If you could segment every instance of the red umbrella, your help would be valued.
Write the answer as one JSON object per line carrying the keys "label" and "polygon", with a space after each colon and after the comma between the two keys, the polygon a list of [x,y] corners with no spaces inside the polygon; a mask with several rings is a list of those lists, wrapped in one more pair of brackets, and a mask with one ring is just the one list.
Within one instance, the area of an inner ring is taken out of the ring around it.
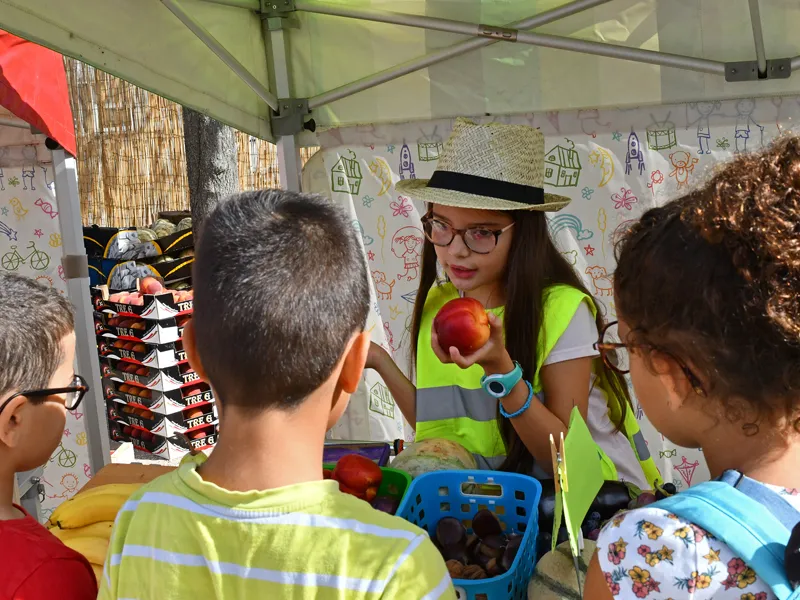
{"label": "red umbrella", "polygon": [[41,132],[54,139],[68,152],[74,156],[76,152],[76,147],[73,118],[70,105],[68,87],[62,58],[60,54],[0,30],[0,105]]}

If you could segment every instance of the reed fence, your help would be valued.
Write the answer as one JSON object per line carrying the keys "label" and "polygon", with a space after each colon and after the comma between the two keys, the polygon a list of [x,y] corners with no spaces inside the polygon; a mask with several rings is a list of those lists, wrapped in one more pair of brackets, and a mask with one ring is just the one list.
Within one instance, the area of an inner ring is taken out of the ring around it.
{"label": "reed fence", "polygon": [[[179,105],[76,60],[64,58],[76,131],[79,189],[84,223],[105,226],[144,226],[152,222],[160,211],[189,210],[189,197],[183,133],[182,111]],[[238,131],[238,169],[241,190],[247,190],[279,186],[278,163],[274,145]],[[301,150],[303,164],[314,154],[315,147]]]}

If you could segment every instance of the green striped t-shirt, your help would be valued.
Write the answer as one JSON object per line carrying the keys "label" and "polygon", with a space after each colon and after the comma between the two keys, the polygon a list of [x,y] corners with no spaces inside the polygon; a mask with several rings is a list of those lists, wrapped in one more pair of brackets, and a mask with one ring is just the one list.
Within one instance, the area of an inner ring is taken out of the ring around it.
{"label": "green striped t-shirt", "polygon": [[372,509],[366,502],[340,492],[335,481],[319,481],[266,491],[231,492],[203,480],[196,471],[204,456],[187,457],[178,469],[142,487],[125,503],[116,520],[100,587],[99,599],[156,600],[335,599],[456,599],[443,559],[425,532],[406,521]]}

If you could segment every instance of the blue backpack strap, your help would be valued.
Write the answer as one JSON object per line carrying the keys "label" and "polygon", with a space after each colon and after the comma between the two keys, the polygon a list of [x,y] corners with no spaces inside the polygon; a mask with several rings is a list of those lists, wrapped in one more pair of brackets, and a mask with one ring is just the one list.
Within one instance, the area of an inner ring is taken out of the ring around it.
{"label": "blue backpack strap", "polygon": [[778,600],[793,600],[800,597],[800,591],[794,593],[786,575],[784,564],[785,549],[791,533],[763,504],[724,482],[714,481],[703,483],[650,506],[667,511],[697,525],[723,541],[771,588]]}
{"label": "blue backpack strap", "polygon": [[738,489],[742,493],[766,507],[777,520],[781,522],[787,530],[791,531],[800,520],[800,512],[796,509],[779,494],[766,486],[734,470],[727,470],[717,480]]}

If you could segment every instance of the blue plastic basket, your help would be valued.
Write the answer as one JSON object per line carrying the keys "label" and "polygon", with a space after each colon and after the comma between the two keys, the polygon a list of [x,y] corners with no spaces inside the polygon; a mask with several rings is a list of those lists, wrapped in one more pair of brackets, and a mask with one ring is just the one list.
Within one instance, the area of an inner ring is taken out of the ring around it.
{"label": "blue plastic basket", "polygon": [[523,542],[510,570],[499,576],[482,580],[453,580],[459,600],[524,600],[527,596],[527,587],[534,570],[536,559],[536,540],[538,533],[538,509],[542,488],[536,479],[522,475],[490,471],[473,471],[462,470],[434,472],[422,475],[414,479],[396,514],[432,534],[439,520],[445,516],[460,518],[471,534],[472,516],[481,509],[489,509],[497,515],[505,533],[523,533]]}

